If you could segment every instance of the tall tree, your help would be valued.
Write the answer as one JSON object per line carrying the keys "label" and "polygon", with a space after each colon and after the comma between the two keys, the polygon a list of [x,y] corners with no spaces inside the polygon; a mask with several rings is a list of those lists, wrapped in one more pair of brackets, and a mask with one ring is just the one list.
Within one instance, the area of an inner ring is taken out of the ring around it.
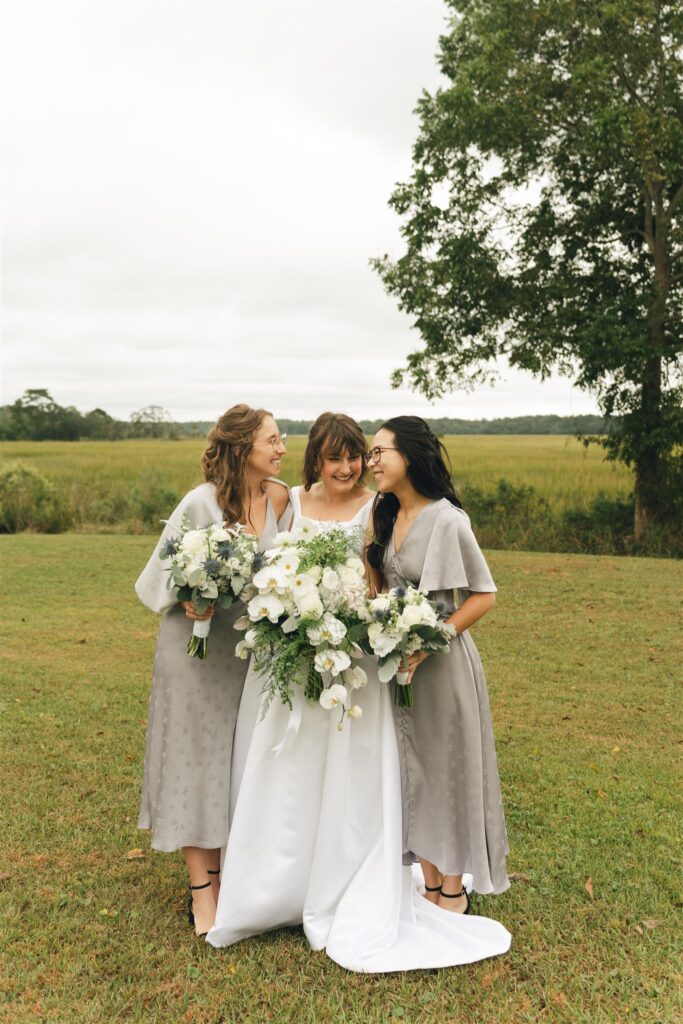
{"label": "tall tree", "polygon": [[678,0],[445,0],[454,12],[448,33],[440,39],[439,64],[449,84],[418,101],[419,129],[410,181],[397,186],[389,203],[403,219],[404,255],[372,261],[389,292],[410,315],[425,344],[393,376],[394,385],[407,382],[430,398],[489,378],[498,356],[542,379],[556,369],[596,395],[602,413],[615,417],[611,433],[602,440],[609,454],[635,468],[635,535],[641,538],[649,521],[663,515],[668,488],[679,473],[683,431],[681,366],[683,294],[683,8]]}

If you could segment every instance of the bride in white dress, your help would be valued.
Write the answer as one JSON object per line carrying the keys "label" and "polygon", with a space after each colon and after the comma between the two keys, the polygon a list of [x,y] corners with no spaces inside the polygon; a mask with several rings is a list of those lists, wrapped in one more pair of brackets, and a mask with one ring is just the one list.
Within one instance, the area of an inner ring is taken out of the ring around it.
{"label": "bride in white dress", "polygon": [[[337,729],[338,718],[317,705],[308,705],[297,690],[292,711],[275,700],[261,721],[262,682],[251,666],[246,678],[235,734],[230,794],[230,828],[215,922],[206,940],[219,948],[276,928],[302,924],[311,948],[324,951],[342,967],[359,972],[385,972],[463,964],[506,952],[512,939],[504,927],[491,919],[448,912],[427,901],[421,892],[421,879],[401,863],[402,826],[399,759],[388,686],[378,682],[374,661],[363,659],[369,684],[357,694],[364,716]],[[347,417],[324,414],[311,429],[305,469],[309,490],[292,489],[293,529],[302,519],[346,530],[362,543],[373,497],[359,484],[365,443],[359,426]],[[311,478],[321,480],[310,489]]]}

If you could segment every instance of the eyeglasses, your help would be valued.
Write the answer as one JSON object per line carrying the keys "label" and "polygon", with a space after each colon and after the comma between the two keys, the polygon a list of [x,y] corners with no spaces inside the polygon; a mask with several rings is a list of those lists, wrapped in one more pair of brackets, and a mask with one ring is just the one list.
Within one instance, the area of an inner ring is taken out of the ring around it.
{"label": "eyeglasses", "polygon": [[278,447],[286,447],[288,437],[287,433],[282,433],[268,440],[269,441],[255,443],[253,446],[258,446],[271,445],[275,451]]}
{"label": "eyeglasses", "polygon": [[381,447],[377,446],[367,452],[364,456],[365,465],[377,464],[381,459],[382,454],[384,451],[391,450],[398,451],[398,449],[394,447]]}

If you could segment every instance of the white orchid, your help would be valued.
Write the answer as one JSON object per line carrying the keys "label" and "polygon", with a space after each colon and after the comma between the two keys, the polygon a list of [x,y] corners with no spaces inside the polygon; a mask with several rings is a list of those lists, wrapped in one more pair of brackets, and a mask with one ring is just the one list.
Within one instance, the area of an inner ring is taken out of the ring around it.
{"label": "white orchid", "polygon": [[348,654],[343,651],[332,649],[327,649],[317,653],[314,658],[314,668],[321,674],[327,672],[334,678],[350,666],[351,660]]}
{"label": "white orchid", "polygon": [[275,594],[258,594],[249,602],[248,609],[248,614],[253,623],[265,618],[274,623],[276,623],[285,610],[284,605]]}
{"label": "white orchid", "polygon": [[336,646],[344,639],[347,631],[346,626],[329,612],[325,612],[320,621],[313,625],[308,627],[306,631],[309,641],[316,646],[322,643],[329,643]]}
{"label": "white orchid", "polygon": [[255,574],[253,578],[253,584],[263,593],[269,591],[273,591],[277,593],[284,593],[287,589],[289,585],[289,581],[288,574],[278,565],[273,564],[265,567]]}
{"label": "white orchid", "polygon": [[348,698],[348,694],[345,686],[337,683],[323,689],[319,698],[319,702],[322,707],[327,710],[331,710],[336,707],[345,707]]}
{"label": "white orchid", "polygon": [[359,666],[354,666],[356,667],[346,669],[342,674],[343,675],[344,683],[351,687],[351,689],[358,689],[366,686],[368,679],[367,675],[364,669]]}
{"label": "white orchid", "polygon": [[347,714],[349,718],[357,720],[363,717],[363,709],[358,705],[353,705],[347,710]]}

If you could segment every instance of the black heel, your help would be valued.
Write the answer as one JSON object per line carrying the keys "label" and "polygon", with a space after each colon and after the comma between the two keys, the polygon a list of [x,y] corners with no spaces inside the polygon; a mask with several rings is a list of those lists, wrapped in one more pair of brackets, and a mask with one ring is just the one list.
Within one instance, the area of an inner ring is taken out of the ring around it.
{"label": "black heel", "polygon": [[188,920],[190,925],[194,927],[195,921],[193,910],[193,900],[192,891],[205,889],[211,885],[210,881],[201,885],[194,886],[190,884],[189,888],[190,892],[188,899]]}
{"label": "black heel", "polygon": [[470,910],[470,899],[469,895],[463,886],[461,892],[453,894],[445,893],[441,890],[441,895],[446,898],[453,898],[453,899],[461,897],[464,895],[466,899],[466,909],[461,913],[465,914],[469,914]]}

